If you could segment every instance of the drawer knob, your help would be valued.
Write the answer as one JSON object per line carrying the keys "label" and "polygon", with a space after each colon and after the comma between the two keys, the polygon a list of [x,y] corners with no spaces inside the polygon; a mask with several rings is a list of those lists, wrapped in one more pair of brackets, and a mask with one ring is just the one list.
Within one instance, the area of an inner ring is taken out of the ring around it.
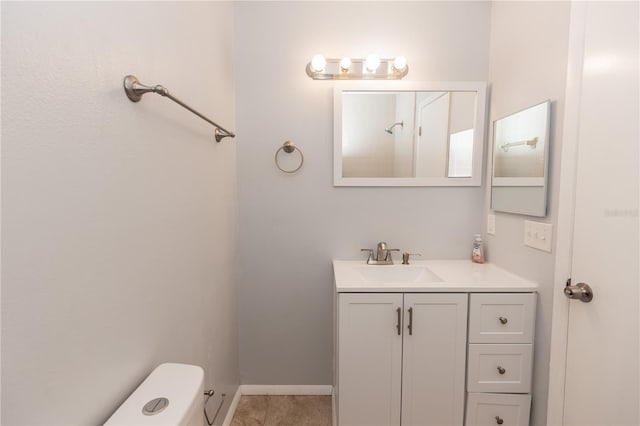
{"label": "drawer knob", "polygon": [[507,324],[508,320],[506,317],[501,317],[503,316],[499,317],[499,319],[500,323],[504,325]]}
{"label": "drawer knob", "polygon": [[497,369],[500,375],[504,375],[506,371],[502,366],[498,366]]}
{"label": "drawer knob", "polygon": [[497,425],[502,425],[504,422],[504,420],[498,416],[495,417]]}

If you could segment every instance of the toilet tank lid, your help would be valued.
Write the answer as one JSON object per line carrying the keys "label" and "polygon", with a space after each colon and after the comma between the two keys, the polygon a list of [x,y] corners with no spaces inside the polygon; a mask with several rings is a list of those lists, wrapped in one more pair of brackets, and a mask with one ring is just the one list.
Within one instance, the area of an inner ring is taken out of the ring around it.
{"label": "toilet tank lid", "polygon": [[[104,426],[127,425],[177,425],[181,424],[198,398],[203,398],[204,372],[201,367],[193,365],[174,363],[166,363],[158,366],[151,373],[125,401],[107,421]],[[167,398],[169,402],[168,406],[160,413],[153,415],[145,415],[142,411],[145,404],[153,399],[161,397]]]}

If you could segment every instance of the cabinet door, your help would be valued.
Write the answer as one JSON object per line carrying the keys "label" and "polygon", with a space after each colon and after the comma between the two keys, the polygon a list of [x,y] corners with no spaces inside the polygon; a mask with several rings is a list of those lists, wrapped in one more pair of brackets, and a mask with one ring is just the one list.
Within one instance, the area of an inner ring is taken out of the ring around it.
{"label": "cabinet door", "polygon": [[403,350],[402,419],[402,425],[462,425],[464,414],[467,307],[467,294],[405,294],[404,304],[405,320]]}
{"label": "cabinet door", "polygon": [[402,294],[357,294],[341,293],[339,297],[338,322],[338,425],[365,425],[369,426],[378,425],[400,425],[400,413],[402,354],[402,320],[401,315],[403,299]]}

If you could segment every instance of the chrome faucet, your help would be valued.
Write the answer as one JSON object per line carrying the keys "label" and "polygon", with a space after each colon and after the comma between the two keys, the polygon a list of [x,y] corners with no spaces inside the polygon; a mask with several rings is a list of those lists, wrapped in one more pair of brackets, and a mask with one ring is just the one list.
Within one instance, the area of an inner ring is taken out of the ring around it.
{"label": "chrome faucet", "polygon": [[390,252],[397,251],[401,251],[398,249],[389,249],[386,242],[379,242],[377,245],[377,251],[374,256],[374,250],[370,249],[361,249],[361,251],[367,251],[369,254],[367,261],[367,264],[376,265],[393,265],[393,260]]}
{"label": "chrome faucet", "polygon": [[385,261],[388,255],[388,251],[386,242],[379,242],[377,245],[377,250],[376,261]]}

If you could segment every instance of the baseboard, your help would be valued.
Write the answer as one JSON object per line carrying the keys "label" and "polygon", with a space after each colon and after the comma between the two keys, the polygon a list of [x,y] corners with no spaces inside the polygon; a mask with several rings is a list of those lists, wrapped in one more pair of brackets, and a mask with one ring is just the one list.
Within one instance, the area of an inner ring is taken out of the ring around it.
{"label": "baseboard", "polygon": [[228,409],[227,413],[223,422],[221,426],[230,426],[242,395],[241,388],[243,386],[239,386]]}
{"label": "baseboard", "polygon": [[332,400],[332,426],[337,426],[337,420],[336,401],[335,388],[332,388],[332,394],[331,392]]}
{"label": "baseboard", "polygon": [[241,385],[240,388],[242,395],[328,395],[332,395],[332,385]]}

